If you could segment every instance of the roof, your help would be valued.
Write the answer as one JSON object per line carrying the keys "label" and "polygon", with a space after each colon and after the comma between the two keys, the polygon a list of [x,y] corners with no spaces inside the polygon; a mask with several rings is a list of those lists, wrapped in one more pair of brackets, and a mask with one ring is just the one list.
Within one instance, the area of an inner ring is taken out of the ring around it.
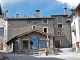
{"label": "roof", "polygon": [[71,9],[71,13],[72,12],[70,16],[68,17],[71,18],[73,17],[73,14],[74,16],[77,11],[79,15],[80,13],[80,2],[79,4],[75,9]]}
{"label": "roof", "polygon": [[67,15],[62,14],[60,15],[51,15],[51,17],[62,16],[69,16]]}
{"label": "roof", "polygon": [[13,17],[9,18],[9,17],[6,19],[11,20],[17,20],[15,19],[20,20],[31,20],[42,19],[55,19],[55,17],[41,17],[37,18],[27,17],[20,18],[22,17]]}
{"label": "roof", "polygon": [[80,10],[80,2],[79,4],[76,8],[75,11]]}
{"label": "roof", "polygon": [[12,43],[16,40],[19,38],[17,37],[21,37],[29,34],[35,32],[46,36],[53,37],[54,37],[54,36],[44,32],[37,30],[30,30],[32,31],[28,31],[18,35],[13,38],[6,43],[8,45]]}

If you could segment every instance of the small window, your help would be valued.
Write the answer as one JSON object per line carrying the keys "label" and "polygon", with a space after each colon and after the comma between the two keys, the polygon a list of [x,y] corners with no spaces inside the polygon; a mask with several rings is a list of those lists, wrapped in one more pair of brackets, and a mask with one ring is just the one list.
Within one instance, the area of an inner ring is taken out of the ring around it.
{"label": "small window", "polygon": [[48,29],[47,28],[43,28],[43,32],[47,33],[48,31]]}
{"label": "small window", "polygon": [[62,24],[58,24],[58,28],[63,28]]}
{"label": "small window", "polygon": [[48,24],[48,20],[42,20],[43,25],[44,24]]}
{"label": "small window", "polygon": [[58,31],[58,36],[64,36],[64,33],[62,31]]}
{"label": "small window", "polygon": [[4,28],[0,28],[0,35],[4,35]]}
{"label": "small window", "polygon": [[33,24],[32,29],[36,29],[36,26],[34,25]]}
{"label": "small window", "polygon": [[60,40],[60,43],[63,43],[63,40]]}
{"label": "small window", "polygon": [[41,40],[41,48],[46,48],[46,41],[45,40]]}
{"label": "small window", "polygon": [[62,17],[57,17],[57,19],[56,17],[57,21],[62,21]]}
{"label": "small window", "polygon": [[31,24],[32,22],[32,20],[27,20],[27,24]]}

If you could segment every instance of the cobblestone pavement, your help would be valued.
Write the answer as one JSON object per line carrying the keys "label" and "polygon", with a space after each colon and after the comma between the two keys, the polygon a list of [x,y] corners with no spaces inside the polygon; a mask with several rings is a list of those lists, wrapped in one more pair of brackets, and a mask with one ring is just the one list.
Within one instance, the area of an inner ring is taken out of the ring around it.
{"label": "cobblestone pavement", "polygon": [[61,52],[59,52],[59,55],[52,55],[46,56],[42,55],[40,56],[35,56],[24,54],[16,54],[10,53],[6,53],[2,54],[4,55],[4,60],[80,60],[80,53],[72,52],[65,49],[66,50],[64,50]]}

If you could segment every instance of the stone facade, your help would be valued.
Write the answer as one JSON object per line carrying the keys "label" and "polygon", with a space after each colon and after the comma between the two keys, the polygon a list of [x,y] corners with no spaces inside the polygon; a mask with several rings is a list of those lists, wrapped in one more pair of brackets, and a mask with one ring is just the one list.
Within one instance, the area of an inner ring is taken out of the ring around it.
{"label": "stone facade", "polygon": [[[48,49],[51,54],[53,52],[53,48],[55,47],[57,48],[61,48],[70,47],[71,43],[72,43],[71,41],[70,26],[70,22],[67,21],[68,15],[67,15],[65,10],[65,13],[62,15],[52,15],[49,17],[40,17],[40,10],[36,10],[36,14],[35,17],[25,17],[21,18],[17,16],[19,15],[17,13],[16,17],[13,17],[9,18],[8,15],[8,10],[7,10],[4,15],[4,16],[3,20],[0,20],[1,24],[0,23],[0,27],[3,26],[4,28],[4,36],[0,36],[1,39],[4,40],[4,47],[7,47],[3,49],[6,51],[11,52],[13,51],[16,52],[20,50],[23,51],[30,51],[32,47],[30,46],[32,46],[31,43],[31,37],[35,36],[38,37],[38,50],[43,48],[40,47],[42,46],[41,41],[45,40],[43,41],[47,42],[45,44],[47,45],[45,45],[46,47],[42,49]],[[25,47],[23,49],[23,41],[26,41],[26,50]],[[7,42],[7,46],[6,44]]]}

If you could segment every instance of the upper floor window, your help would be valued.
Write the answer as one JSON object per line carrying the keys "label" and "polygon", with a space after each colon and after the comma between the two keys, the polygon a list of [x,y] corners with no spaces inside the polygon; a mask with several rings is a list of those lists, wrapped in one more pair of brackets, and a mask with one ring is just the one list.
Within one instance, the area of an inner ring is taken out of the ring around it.
{"label": "upper floor window", "polygon": [[0,35],[3,35],[4,33],[4,28],[0,28]]}
{"label": "upper floor window", "polygon": [[57,19],[56,17],[57,21],[62,21],[62,17],[57,17]]}
{"label": "upper floor window", "polygon": [[58,28],[63,28],[63,24],[59,23],[58,24]]}
{"label": "upper floor window", "polygon": [[44,19],[46,20],[42,20],[43,25],[44,24],[48,24],[48,20]]}
{"label": "upper floor window", "polygon": [[61,31],[59,31],[57,32],[58,36],[64,36],[64,33]]}
{"label": "upper floor window", "polygon": [[48,27],[43,27],[43,32],[48,33]]}
{"label": "upper floor window", "polygon": [[32,20],[27,20],[27,24],[31,24],[32,22]]}
{"label": "upper floor window", "polygon": [[36,29],[36,25],[34,25],[33,24],[32,29]]}

